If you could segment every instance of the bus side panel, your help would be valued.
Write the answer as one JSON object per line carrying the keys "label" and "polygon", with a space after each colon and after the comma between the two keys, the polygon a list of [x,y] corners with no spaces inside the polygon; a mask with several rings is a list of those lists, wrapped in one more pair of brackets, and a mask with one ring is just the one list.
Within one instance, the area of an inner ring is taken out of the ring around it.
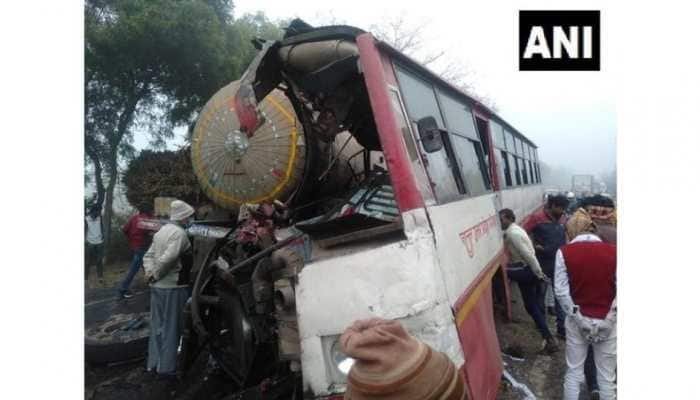
{"label": "bus side panel", "polygon": [[[493,318],[491,279],[492,273],[486,275],[479,286],[483,288],[476,296],[471,310],[462,321],[458,321],[458,330],[465,357],[465,363],[464,368],[470,393],[470,399],[481,400],[492,400],[496,398],[502,373],[502,363],[500,346],[498,341]],[[496,272],[498,267],[491,269]]]}
{"label": "bus side panel", "polygon": [[501,198],[503,207],[512,209],[515,213],[516,219],[521,224],[524,218],[538,209],[543,203],[544,190],[542,185],[528,185],[508,189],[501,191]]}
{"label": "bus side panel", "polygon": [[470,398],[479,399],[494,399],[498,389],[502,367],[500,351],[492,315],[491,278],[498,270],[503,252],[502,234],[495,205],[495,193],[471,198],[467,198],[438,206],[432,206],[428,209],[435,233],[436,245],[440,267],[446,284],[448,296],[456,315],[455,322],[457,326],[465,359],[464,369],[470,393]]}
{"label": "bus side panel", "polygon": [[432,206],[427,208],[435,235],[436,247],[440,264],[440,268],[443,274],[449,299],[452,304],[458,304],[468,294],[467,290],[474,285],[480,275],[500,252],[503,246],[501,229],[495,205],[495,193],[464,199],[440,205]]}
{"label": "bus side panel", "polygon": [[325,396],[344,391],[345,380],[333,374],[333,360],[323,342],[333,342],[355,320],[375,317],[400,320],[409,332],[438,351],[444,352],[458,366],[465,363],[450,303],[447,299],[441,274],[438,268],[432,237],[411,235],[410,239],[378,245],[372,242],[361,243],[339,249],[325,249],[315,246],[312,252],[313,258],[301,271],[295,293],[302,352],[301,358],[305,388],[317,396]]}

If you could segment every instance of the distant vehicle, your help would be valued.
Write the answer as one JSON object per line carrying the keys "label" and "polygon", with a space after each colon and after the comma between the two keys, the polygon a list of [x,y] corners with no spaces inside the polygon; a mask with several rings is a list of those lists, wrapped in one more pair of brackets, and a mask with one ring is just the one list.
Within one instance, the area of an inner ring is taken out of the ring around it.
{"label": "distant vehicle", "polygon": [[574,192],[575,197],[579,199],[590,195],[594,193],[595,185],[595,180],[593,175],[573,175],[572,180],[571,191]]}

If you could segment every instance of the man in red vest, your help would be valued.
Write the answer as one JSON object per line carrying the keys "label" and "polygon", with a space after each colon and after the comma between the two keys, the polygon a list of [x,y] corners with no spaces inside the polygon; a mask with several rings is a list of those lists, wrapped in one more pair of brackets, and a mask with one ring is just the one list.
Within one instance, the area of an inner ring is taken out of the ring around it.
{"label": "man in red vest", "polygon": [[579,398],[580,387],[584,380],[584,365],[589,344],[593,347],[600,398],[605,400],[616,398],[615,376],[616,372],[616,246],[604,242],[595,234],[596,226],[587,212],[580,208],[566,223],[567,236],[572,240],[557,252],[555,260],[555,294],[566,315],[565,325],[566,331],[566,360],[568,369],[565,376],[564,387],[564,400],[575,400]]}

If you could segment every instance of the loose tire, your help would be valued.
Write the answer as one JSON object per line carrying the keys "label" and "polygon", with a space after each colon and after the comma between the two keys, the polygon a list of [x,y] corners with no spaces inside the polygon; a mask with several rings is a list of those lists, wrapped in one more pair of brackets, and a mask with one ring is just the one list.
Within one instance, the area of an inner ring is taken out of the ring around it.
{"label": "loose tire", "polygon": [[[114,363],[145,358],[147,355],[150,330],[150,312],[128,314],[114,314],[108,319],[90,328],[85,330],[85,359],[87,363],[98,365]],[[131,324],[131,329],[126,329]]]}

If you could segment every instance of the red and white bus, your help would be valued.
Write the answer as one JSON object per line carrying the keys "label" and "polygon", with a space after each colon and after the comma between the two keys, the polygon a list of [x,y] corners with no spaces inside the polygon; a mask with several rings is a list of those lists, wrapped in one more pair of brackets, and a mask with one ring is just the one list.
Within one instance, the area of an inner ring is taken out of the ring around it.
{"label": "red and white bus", "polygon": [[[493,320],[492,279],[507,262],[498,215],[499,208],[512,208],[520,221],[542,206],[543,196],[537,146],[487,107],[440,78],[425,67],[368,33],[352,27],[311,28],[301,23],[281,41],[265,43],[228,103],[239,125],[231,142],[246,143],[236,150],[238,156],[254,147],[257,136],[274,117],[262,118],[259,112],[274,92],[278,98],[271,104],[296,119],[290,124],[306,133],[306,144],[293,137],[295,147],[287,164],[291,169],[301,151],[309,168],[311,133],[319,143],[335,143],[340,132],[350,132],[355,148],[365,151],[366,157],[357,164],[366,177],[372,169],[386,171],[386,182],[373,186],[355,185],[356,194],[331,218],[313,214],[295,226],[310,237],[306,263],[293,280],[299,346],[298,359],[306,398],[342,397],[350,361],[340,352],[337,340],[344,329],[357,319],[376,317],[400,320],[412,334],[450,357],[464,375],[470,399],[495,399],[502,373],[501,354]],[[320,198],[323,189],[308,183],[309,179],[298,181],[288,190],[281,184],[291,176],[288,168],[286,175],[277,173],[268,197],[256,192],[257,201],[271,200],[291,191],[297,198],[305,190],[307,199]],[[211,130],[203,123],[217,119],[204,113],[193,139],[193,163],[206,192],[216,185],[201,176],[206,170],[203,159],[196,154],[198,143]],[[247,160],[241,158],[231,182],[241,182]],[[353,215],[363,215],[364,227],[349,221]],[[339,164],[334,161],[332,149],[324,166]],[[281,104],[278,93],[283,93],[289,103]]]}

